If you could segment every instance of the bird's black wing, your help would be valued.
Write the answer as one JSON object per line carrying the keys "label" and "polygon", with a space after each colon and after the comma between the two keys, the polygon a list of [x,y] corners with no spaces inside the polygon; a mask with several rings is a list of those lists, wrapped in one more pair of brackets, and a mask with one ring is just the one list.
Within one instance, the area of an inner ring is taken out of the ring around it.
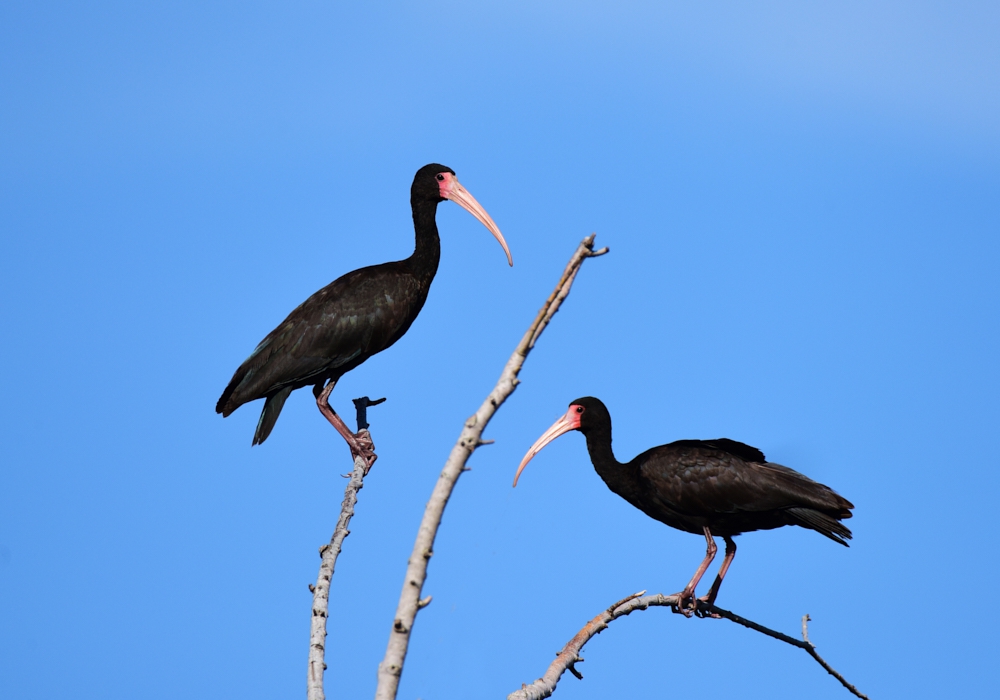
{"label": "bird's black wing", "polygon": [[310,297],[298,307],[262,341],[237,371],[218,402],[217,411],[227,415],[244,403],[273,394],[285,388],[306,386],[331,376],[339,376],[392,344],[405,333],[421,308],[427,292],[399,261],[360,269],[342,276]]}
{"label": "bird's black wing", "polygon": [[829,488],[783,465],[745,460],[740,455],[744,447],[763,457],[758,450],[729,440],[724,441],[725,449],[719,447],[720,440],[706,441],[685,440],[654,448],[636,458],[642,478],[648,483],[648,490],[667,506],[680,513],[693,516],[715,514],[758,513],[795,508],[813,509],[849,518],[852,505]]}
{"label": "bird's black wing", "polygon": [[755,462],[762,463],[766,462],[765,455],[759,449],[737,441],[725,438],[710,440],[682,440],[673,442],[668,446],[676,448],[689,447],[709,448],[718,450],[736,457],[746,462]]}

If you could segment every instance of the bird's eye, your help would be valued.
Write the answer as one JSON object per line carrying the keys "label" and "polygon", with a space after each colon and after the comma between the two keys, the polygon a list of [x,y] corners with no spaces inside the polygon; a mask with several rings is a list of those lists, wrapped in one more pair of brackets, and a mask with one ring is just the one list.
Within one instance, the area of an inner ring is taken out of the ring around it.
{"label": "bird's eye", "polygon": [[437,181],[439,181],[440,182],[445,180],[445,178],[444,174],[440,173],[436,176]]}
{"label": "bird's eye", "polygon": [[580,406],[576,406],[576,413],[581,414],[585,411],[584,407]]}

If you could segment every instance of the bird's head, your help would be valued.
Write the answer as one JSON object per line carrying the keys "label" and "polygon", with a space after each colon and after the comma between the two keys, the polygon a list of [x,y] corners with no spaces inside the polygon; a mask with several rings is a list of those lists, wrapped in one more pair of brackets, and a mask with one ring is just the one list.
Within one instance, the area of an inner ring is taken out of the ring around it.
{"label": "bird's head", "polygon": [[519,465],[513,484],[515,488],[520,475],[530,460],[548,444],[561,435],[574,430],[578,430],[586,435],[590,430],[600,426],[610,426],[610,414],[602,401],[594,397],[582,397],[571,402],[566,413],[561,417],[547,430],[540,437],[529,449]]}
{"label": "bird's head", "polygon": [[511,254],[505,240],[498,227],[486,211],[468,191],[459,182],[453,170],[440,164],[428,164],[417,171],[411,189],[411,201],[414,205],[419,201],[427,201],[437,203],[447,199],[458,204],[474,216],[491,232],[501,245],[507,257],[510,266],[513,265]]}

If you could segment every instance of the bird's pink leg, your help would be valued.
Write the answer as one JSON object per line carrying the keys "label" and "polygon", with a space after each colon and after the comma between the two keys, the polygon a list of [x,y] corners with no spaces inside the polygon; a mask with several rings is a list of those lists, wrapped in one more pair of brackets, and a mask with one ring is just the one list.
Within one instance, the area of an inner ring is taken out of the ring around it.
{"label": "bird's pink leg", "polygon": [[709,528],[705,525],[703,529],[707,544],[706,556],[690,581],[678,595],[678,603],[674,611],[682,613],[687,617],[691,616],[697,607],[694,597],[694,592],[703,575],[714,559],[717,552],[717,546]]}
{"label": "bird's pink leg", "polygon": [[329,398],[337,381],[331,379],[319,393],[315,392],[319,385],[314,389],[317,405],[321,413],[347,442],[352,454],[352,460],[358,456],[363,457],[367,464],[366,473],[377,459],[369,432],[364,430],[354,434],[332,408],[329,403]]}
{"label": "bird's pink leg", "polygon": [[[716,578],[707,595],[700,598],[699,601],[707,603],[710,605],[714,604],[723,580],[735,556],[737,548],[735,543],[732,538],[728,536],[724,536],[726,547],[725,555]],[[720,618],[719,614],[711,613],[699,613],[699,615]]]}

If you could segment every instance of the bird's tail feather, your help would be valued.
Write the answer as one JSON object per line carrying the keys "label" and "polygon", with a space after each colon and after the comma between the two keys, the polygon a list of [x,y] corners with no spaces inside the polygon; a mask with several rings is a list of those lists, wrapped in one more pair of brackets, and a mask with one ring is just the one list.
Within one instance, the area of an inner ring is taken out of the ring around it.
{"label": "bird's tail feather", "polygon": [[822,512],[809,508],[790,508],[786,511],[792,518],[795,524],[814,530],[845,546],[849,546],[845,540],[852,538],[852,533],[848,528],[836,519]]}
{"label": "bird's tail feather", "polygon": [[292,387],[287,387],[266,398],[255,432],[252,445],[262,444],[267,438],[271,432],[276,422],[286,400],[292,391]]}

